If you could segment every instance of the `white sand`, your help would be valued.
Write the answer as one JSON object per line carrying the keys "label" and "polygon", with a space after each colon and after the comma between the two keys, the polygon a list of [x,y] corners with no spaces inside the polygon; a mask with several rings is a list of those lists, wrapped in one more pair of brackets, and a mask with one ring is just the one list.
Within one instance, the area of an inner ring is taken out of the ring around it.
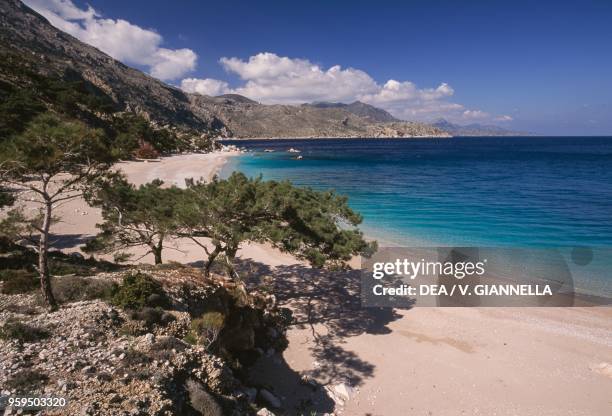
{"label": "white sand", "polygon": [[[399,311],[392,315],[387,312],[365,311],[359,308],[354,276],[325,274],[312,277],[309,269],[291,257],[265,246],[252,244],[244,247],[239,254],[247,266],[261,275],[270,275],[273,267],[279,299],[293,306],[298,323],[289,332],[290,343],[282,362],[262,363],[257,378],[268,379],[287,404],[299,402],[300,394],[310,394],[298,383],[300,374],[314,370],[317,379],[324,383],[348,379],[358,386],[358,391],[343,408],[342,415],[515,415],[519,416],[612,415],[612,308],[543,308],[535,309],[503,308],[419,308]],[[209,178],[232,154],[214,153],[205,155],[185,155],[165,158],[158,162],[130,162],[119,165],[132,181],[139,184],[157,178],[181,186],[186,177]],[[82,245],[81,238],[96,234],[95,223],[100,221],[100,211],[86,206],[83,201],[74,201],[62,208],[64,221],[53,228],[56,234],[73,236],[61,240]],[[202,253],[194,243],[181,240],[164,251],[164,260],[187,262],[202,260]],[[329,410],[329,401],[322,398],[320,409]],[[151,262],[148,255],[141,260]]]}

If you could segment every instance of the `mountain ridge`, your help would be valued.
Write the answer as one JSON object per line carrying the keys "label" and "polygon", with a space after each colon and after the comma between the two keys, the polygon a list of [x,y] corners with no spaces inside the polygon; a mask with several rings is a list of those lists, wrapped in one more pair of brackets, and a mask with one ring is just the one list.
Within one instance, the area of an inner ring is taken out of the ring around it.
{"label": "mountain ridge", "polygon": [[[185,128],[216,137],[335,137],[449,137],[449,134],[430,125],[417,122],[405,122],[394,119],[383,122],[374,119],[389,115],[383,110],[367,107],[362,103],[343,108],[320,108],[308,105],[264,105],[245,97],[232,94],[216,97],[187,93],[175,87],[166,84],[138,70],[123,64],[99,50],[52,26],[44,17],[17,0],[5,0],[0,3],[0,58],[17,57],[33,69],[45,75],[65,78],[70,74],[78,76],[112,99],[118,110],[140,114],[155,125]],[[0,81],[22,88],[27,88],[27,80],[19,78],[18,71],[0,71]]]}
{"label": "mountain ridge", "polygon": [[315,102],[307,104],[301,104],[305,106],[311,106],[321,108],[343,108],[351,113],[368,119],[374,122],[399,122],[403,121],[398,119],[385,110],[357,100],[349,104],[338,102]]}

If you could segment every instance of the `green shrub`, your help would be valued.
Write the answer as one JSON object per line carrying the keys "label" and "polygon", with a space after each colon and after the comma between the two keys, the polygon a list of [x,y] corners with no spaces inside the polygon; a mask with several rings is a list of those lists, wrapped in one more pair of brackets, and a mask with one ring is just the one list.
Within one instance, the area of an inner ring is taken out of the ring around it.
{"label": "green shrub", "polygon": [[193,332],[189,331],[191,332],[187,333],[183,339],[183,341],[191,345],[196,345],[198,342],[198,340],[196,336]]}
{"label": "green shrub", "polygon": [[55,297],[58,302],[63,303],[87,300],[102,299],[110,299],[112,294],[113,286],[112,282],[100,279],[75,276],[61,276],[52,279],[52,290]]}
{"label": "green shrub", "polygon": [[140,309],[146,306],[165,306],[168,302],[160,283],[145,274],[139,272],[126,275],[121,285],[114,287],[111,302],[115,305],[127,309]]}
{"label": "green shrub", "polygon": [[189,342],[195,339],[196,343],[202,345],[207,349],[208,349],[214,344],[217,339],[219,334],[223,327],[225,322],[225,317],[222,313],[214,311],[203,313],[203,315],[199,318],[195,319],[191,322],[191,337],[188,341],[189,333],[184,341]]}
{"label": "green shrub", "polygon": [[2,293],[7,294],[21,294],[30,292],[37,289],[39,284],[36,273],[23,269],[18,270],[4,270],[0,271],[0,281],[3,281],[2,289]]}
{"label": "green shrub", "polygon": [[20,342],[34,342],[48,337],[49,333],[45,330],[24,323],[14,319],[12,319],[4,323],[0,329],[0,339],[9,340],[16,340]]}

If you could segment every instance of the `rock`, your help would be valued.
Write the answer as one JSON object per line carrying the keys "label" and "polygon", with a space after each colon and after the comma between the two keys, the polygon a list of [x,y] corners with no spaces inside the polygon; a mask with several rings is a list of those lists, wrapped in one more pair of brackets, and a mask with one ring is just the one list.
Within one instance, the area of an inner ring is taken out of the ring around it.
{"label": "rock", "polygon": [[256,398],[257,394],[257,389],[252,387],[245,387],[243,390],[249,401],[250,402],[254,402]]}
{"label": "rock", "polygon": [[191,378],[185,383],[185,387],[188,393],[189,401],[192,408],[203,415],[212,416],[223,416],[223,411],[215,399],[206,389],[203,384]]}
{"label": "rock", "polygon": [[274,408],[280,408],[282,404],[281,403],[280,399],[275,396],[274,394],[269,391],[265,389],[261,389],[259,392],[259,395],[262,400],[263,401],[269,405]]}
{"label": "rock", "polygon": [[108,399],[109,403],[117,403],[122,401],[122,397],[118,394],[116,393],[112,393],[109,397]]}
{"label": "rock", "polygon": [[92,366],[86,366],[81,369],[81,373],[86,374],[92,374],[96,372],[95,368]]}
{"label": "rock", "polygon": [[155,335],[151,333],[148,333],[144,335],[144,341],[149,344],[153,344],[153,343],[155,339]]}
{"label": "rock", "polygon": [[333,388],[334,392],[338,395],[345,401],[349,400],[350,398],[354,393],[354,388],[350,386],[345,383],[339,383],[341,384],[334,385]]}
{"label": "rock", "polygon": [[[253,414],[252,405],[257,400],[267,407],[260,415],[270,415],[266,411],[282,405],[282,397],[244,385],[234,374],[228,360],[213,356],[201,346],[188,344],[180,341],[190,329],[192,319],[189,311],[206,301],[221,304],[233,318],[229,337],[224,339],[230,355],[234,352],[247,351],[255,356],[263,355],[272,346],[273,359],[279,359],[285,332],[280,323],[279,312],[264,302],[265,294],[256,292],[240,293],[242,306],[236,307],[232,293],[218,289],[223,287],[220,279],[211,279],[208,286],[195,285],[186,290],[179,284],[165,287],[173,304],[179,306],[181,311],[173,311],[174,320],[166,325],[157,325],[136,335],[122,331],[125,323],[131,321],[129,313],[99,300],[65,303],[59,311],[28,315],[27,322],[49,331],[49,336],[41,342],[21,344],[14,342],[0,342],[0,391],[5,383],[7,374],[23,369],[25,365],[47,376],[49,381],[40,387],[40,393],[71,397],[66,407],[62,410],[64,414],[121,415],[134,414],[151,415],[184,414],[192,406],[196,412],[215,416],[224,414]],[[118,272],[90,277],[111,280],[123,275]],[[162,277],[174,274],[182,279],[179,270],[164,270]],[[17,312],[2,312],[2,319],[12,318]],[[191,382],[178,385],[171,382],[184,377]],[[222,410],[217,397],[225,397]],[[21,298],[12,299],[12,294],[10,302],[21,302]],[[254,332],[258,334],[256,351]]]}

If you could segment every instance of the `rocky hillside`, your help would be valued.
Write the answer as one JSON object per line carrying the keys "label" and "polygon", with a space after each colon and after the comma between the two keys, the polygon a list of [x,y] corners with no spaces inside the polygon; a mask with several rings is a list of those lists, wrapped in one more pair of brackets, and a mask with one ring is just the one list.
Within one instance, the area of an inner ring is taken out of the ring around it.
{"label": "rocky hillside", "polygon": [[[45,75],[67,79],[83,79],[112,100],[118,111],[128,111],[140,114],[159,125],[168,125],[192,129],[222,137],[393,137],[420,136],[449,136],[445,132],[426,124],[401,122],[397,121],[384,111],[358,102],[347,105],[341,104],[328,106],[314,105],[291,106],[283,105],[263,105],[244,97],[233,95],[210,97],[186,93],[125,65],[102,52],[55,28],[44,18],[17,0],[3,0],[0,4],[0,59],[5,62],[17,62]],[[0,70],[0,82],[21,88],[28,88],[28,80],[19,75],[21,70],[12,70],[5,65]]]}
{"label": "rocky hillside", "polygon": [[[241,376],[245,367],[262,355],[274,356],[286,347],[285,330],[291,315],[277,307],[274,296],[256,291],[247,292],[235,284],[219,277],[206,278],[197,270],[184,267],[124,271],[87,277],[65,276],[55,278],[54,291],[64,304],[59,311],[50,313],[41,308],[38,291],[25,292],[0,281],[0,383],[2,394],[43,395],[67,398],[67,406],[48,410],[44,414],[81,415],[273,415],[266,408],[280,407],[281,403],[270,387],[246,385]],[[126,280],[135,273],[139,280]],[[111,290],[115,296],[104,296]]]}
{"label": "rocky hillside", "polygon": [[[17,0],[5,0],[0,3],[0,57],[17,56],[25,63],[29,63],[39,71],[47,75],[69,77],[79,76],[90,82],[112,98],[120,109],[140,113],[159,123],[169,123],[207,130],[221,127],[211,115],[202,110],[197,117],[190,109],[189,97],[179,89],[167,85],[135,69],[128,67],[98,50],[55,28],[44,18]],[[4,73],[0,73],[0,79],[19,84],[20,79],[10,78]]]}
{"label": "rocky hillside", "polygon": [[429,125],[421,123],[396,121],[390,122],[380,122],[373,120],[371,116],[355,114],[359,105],[348,108],[344,106],[295,105],[264,105],[238,95],[229,95],[213,97],[194,94],[190,96],[193,111],[197,114],[201,109],[212,114],[223,123],[235,138],[274,138],[278,137],[311,138],[331,137],[335,138],[350,137],[379,137],[450,136],[440,130]]}
{"label": "rocky hillside", "polygon": [[394,122],[401,121],[384,110],[359,101],[354,102],[349,104],[341,103],[319,102],[308,104],[303,104],[306,106],[311,106],[319,108],[339,108],[344,109],[355,115],[368,119],[373,122]]}

